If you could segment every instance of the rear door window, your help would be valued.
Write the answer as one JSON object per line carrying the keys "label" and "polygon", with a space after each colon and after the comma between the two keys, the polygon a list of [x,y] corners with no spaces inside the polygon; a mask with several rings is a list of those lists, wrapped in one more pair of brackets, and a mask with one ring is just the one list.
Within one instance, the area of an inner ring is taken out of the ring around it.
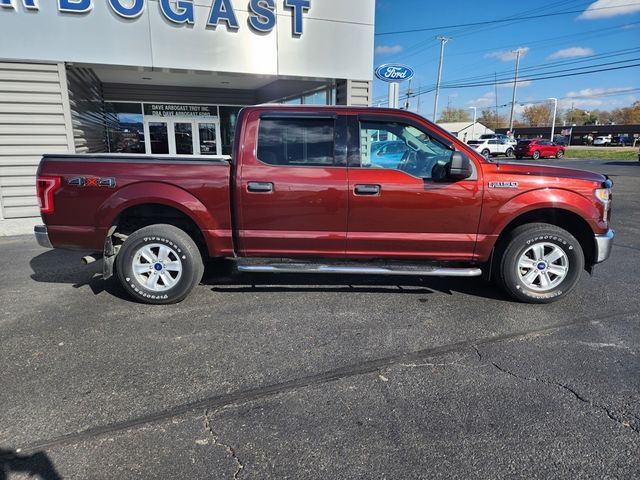
{"label": "rear door window", "polygon": [[257,158],[262,162],[272,165],[284,166],[329,167],[334,166],[334,150],[335,120],[322,118],[284,118],[282,119],[261,119],[259,124],[257,150]]}

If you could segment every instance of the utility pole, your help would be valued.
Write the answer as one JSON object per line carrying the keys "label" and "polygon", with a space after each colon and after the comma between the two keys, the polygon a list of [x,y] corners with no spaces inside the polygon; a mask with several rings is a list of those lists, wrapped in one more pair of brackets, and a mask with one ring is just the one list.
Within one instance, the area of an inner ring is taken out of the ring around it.
{"label": "utility pole", "polygon": [[477,116],[477,107],[473,106],[474,107],[469,107],[469,109],[473,109],[474,112],[473,119],[472,131],[471,140],[475,140],[475,131]]}
{"label": "utility pole", "polygon": [[437,78],[435,97],[434,104],[433,117],[432,119],[435,124],[437,119],[438,99],[439,101],[440,89],[441,77],[443,64],[444,52],[444,47],[446,43],[451,39],[443,36],[439,36],[435,38],[440,41],[440,57]]}
{"label": "utility pole", "polygon": [[411,88],[411,80],[409,80],[408,85],[407,94],[406,92],[405,110],[409,111],[410,105],[410,98],[412,93]]}
{"label": "utility pole", "polygon": [[521,50],[517,49],[515,52],[517,56],[516,58],[516,62],[514,80],[512,97],[510,117],[509,126],[509,132],[513,132],[514,109],[515,107],[516,92],[518,76],[519,64],[521,54]]}
{"label": "utility pole", "polygon": [[553,97],[547,99],[550,100],[554,101],[554,107],[552,119],[551,132],[551,136],[550,141],[553,142],[554,140],[555,127],[555,123],[557,111],[558,99]]}
{"label": "utility pole", "polygon": [[499,123],[498,108],[498,89],[497,78],[497,74],[498,73],[494,72],[495,90],[495,118],[494,131],[496,131],[498,127]]}

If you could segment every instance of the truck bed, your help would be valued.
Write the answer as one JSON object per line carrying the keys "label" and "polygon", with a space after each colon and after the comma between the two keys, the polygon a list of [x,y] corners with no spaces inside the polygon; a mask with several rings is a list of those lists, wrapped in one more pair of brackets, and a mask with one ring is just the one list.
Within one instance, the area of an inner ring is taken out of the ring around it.
{"label": "truck bed", "polygon": [[201,230],[209,248],[216,245],[218,251],[232,249],[231,243],[230,174],[230,157],[150,155],[58,154],[43,156],[37,176],[60,177],[60,186],[55,193],[54,212],[41,215],[48,228],[49,237],[54,247],[101,251],[109,228],[117,222],[120,214],[135,203],[157,204],[171,207],[184,213],[195,212],[195,221]]}

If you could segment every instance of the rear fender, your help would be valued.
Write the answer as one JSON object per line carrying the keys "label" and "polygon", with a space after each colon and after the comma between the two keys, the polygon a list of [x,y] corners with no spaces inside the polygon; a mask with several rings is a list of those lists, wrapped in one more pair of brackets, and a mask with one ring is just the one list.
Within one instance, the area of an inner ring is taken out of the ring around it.
{"label": "rear fender", "polygon": [[174,208],[189,217],[201,231],[207,243],[207,247],[211,256],[217,256],[219,247],[214,240],[211,233],[219,230],[218,222],[201,201],[190,193],[176,186],[158,182],[142,182],[127,186],[115,192],[103,202],[96,215],[96,225],[107,235],[109,228],[115,224],[119,215],[128,208],[140,205],[151,204],[158,204]]}

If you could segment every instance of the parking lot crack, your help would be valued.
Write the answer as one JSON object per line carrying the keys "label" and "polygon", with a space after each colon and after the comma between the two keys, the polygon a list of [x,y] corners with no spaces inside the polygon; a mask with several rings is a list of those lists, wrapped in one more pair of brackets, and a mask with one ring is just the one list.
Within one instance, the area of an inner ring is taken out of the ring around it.
{"label": "parking lot crack", "polygon": [[213,445],[222,448],[234,461],[236,469],[232,477],[234,480],[238,479],[241,472],[244,468],[242,461],[239,458],[235,449],[230,445],[225,443],[220,439],[220,435],[214,430],[211,420],[211,416],[215,415],[218,411],[209,412],[209,410],[206,410],[204,418],[204,426],[206,431],[208,432],[212,439]]}
{"label": "parking lot crack", "polygon": [[[568,392],[577,400],[594,408],[602,411],[606,414],[608,418],[614,421],[624,427],[630,429],[636,433],[640,433],[640,429],[637,421],[633,420],[631,421],[621,418],[613,411],[609,408],[603,405],[597,403],[585,397],[569,385],[559,382],[542,378],[522,376],[490,360],[490,363],[499,371],[505,374],[520,380],[531,382],[535,382],[558,387]],[[483,357],[477,347],[473,346],[481,360]]]}

